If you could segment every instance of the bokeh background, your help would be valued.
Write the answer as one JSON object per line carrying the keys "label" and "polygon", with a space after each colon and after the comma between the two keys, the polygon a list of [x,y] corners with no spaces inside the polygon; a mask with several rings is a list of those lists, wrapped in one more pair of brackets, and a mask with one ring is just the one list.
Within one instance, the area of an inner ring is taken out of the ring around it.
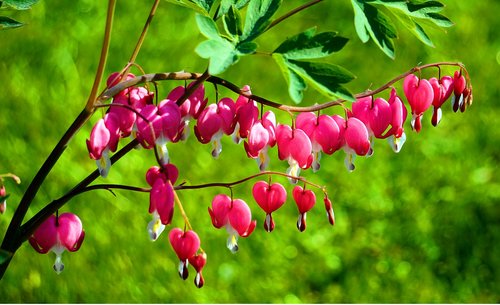
{"label": "bokeh background", "polygon": [[[500,188],[498,170],[500,140],[498,71],[500,67],[499,1],[442,1],[447,5],[443,13],[457,24],[446,31],[428,30],[436,48],[426,47],[400,26],[395,60],[388,59],[371,41],[365,45],[357,38],[353,24],[353,13],[349,1],[325,1],[281,24],[259,39],[260,51],[271,51],[287,37],[317,24],[319,31],[335,30],[351,40],[344,49],[327,60],[350,69],[358,78],[347,86],[353,93],[377,87],[415,65],[440,61],[461,61],[467,66],[474,86],[474,105],[465,113],[453,113],[448,102],[444,108],[444,117],[438,128],[432,127],[427,113],[421,134],[412,133],[407,120],[407,141],[400,154],[394,154],[385,141],[377,141],[373,158],[357,158],[355,171],[348,174],[343,165],[343,151],[323,158],[321,170],[315,174],[309,171],[303,173],[310,181],[327,186],[335,208],[337,223],[334,228],[328,224],[320,195],[318,204],[308,215],[308,229],[301,234],[295,227],[297,211],[291,198],[275,215],[276,229],[270,235],[262,227],[264,215],[251,197],[252,182],[235,187],[235,196],[248,202],[259,225],[249,238],[240,240],[240,252],[233,256],[225,247],[226,232],[212,227],[207,211],[213,196],[226,189],[208,189],[180,192],[179,196],[208,256],[208,263],[204,271],[206,286],[199,290],[192,284],[194,271],[186,282],[177,275],[177,260],[165,233],[154,243],[149,241],[146,226],[149,220],[147,194],[116,191],[116,198],[104,190],[79,195],[62,209],[80,215],[87,237],[80,251],[62,255],[66,268],[59,276],[52,269],[54,255],[39,255],[27,243],[19,249],[0,284],[0,302],[183,303],[286,303],[395,302],[500,303],[500,229]],[[6,186],[11,195],[6,213],[0,216],[0,233],[2,237],[24,190],[60,137],[82,108],[90,91],[100,52],[106,7],[105,1],[42,1],[28,11],[7,13],[28,24],[22,28],[0,32],[0,172],[14,172],[24,181],[18,186],[8,181]],[[137,61],[146,72],[203,71],[207,63],[192,51],[204,38],[198,34],[193,11],[162,1]],[[210,148],[190,137],[186,143],[169,146],[172,160],[180,169],[180,179],[193,184],[218,181],[229,182],[257,172],[255,161],[246,158],[243,148],[225,138],[221,158],[211,159]],[[74,139],[42,187],[27,216],[31,216],[52,199],[58,198],[95,168],[95,163],[89,159],[85,143],[94,122],[102,115],[99,111]],[[254,93],[282,103],[290,103],[285,83],[277,67],[269,56],[248,56],[222,75],[238,85],[250,84]],[[127,62],[153,1],[118,1],[107,73],[119,70]],[[101,183],[120,183],[146,187],[144,173],[156,161],[150,151],[138,150],[129,154],[113,167],[107,179],[97,179]],[[310,90],[306,95],[304,104],[324,103],[325,98]],[[182,82],[164,82],[159,85],[160,98]],[[279,161],[273,148],[271,169],[284,171],[288,164]],[[286,0],[278,15],[305,2]],[[173,225],[183,227],[181,215],[175,212]],[[215,100],[214,89],[208,85],[207,90],[211,102]],[[272,178],[285,184],[290,194],[292,186],[278,178]],[[425,71],[424,76],[433,77],[436,71]],[[222,88],[219,94],[236,97]],[[452,73],[453,69],[444,68],[443,73]]]}

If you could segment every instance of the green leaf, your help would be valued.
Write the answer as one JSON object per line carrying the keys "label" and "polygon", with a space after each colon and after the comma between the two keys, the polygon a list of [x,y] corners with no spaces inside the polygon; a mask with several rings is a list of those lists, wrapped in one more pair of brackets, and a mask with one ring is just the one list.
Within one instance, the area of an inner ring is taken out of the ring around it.
{"label": "green leaf", "polygon": [[367,42],[371,36],[374,41],[385,54],[392,58],[395,58],[394,49],[394,44],[393,39],[397,37],[395,26],[389,18],[382,12],[375,7],[361,0],[351,0],[354,9],[355,17],[355,25],[356,31],[359,37],[363,42]]}
{"label": "green leaf", "polygon": [[4,16],[0,16],[0,29],[8,29],[15,28],[23,26],[23,23],[21,23],[17,21],[10,18]]}
{"label": "green leaf", "polygon": [[340,98],[350,101],[355,101],[355,99],[351,93],[345,88],[340,85],[349,82],[355,78],[353,74],[344,68],[336,65],[325,63],[310,62],[291,60],[286,60],[285,62],[287,66],[301,77],[306,80],[321,93],[329,97]]}
{"label": "green leaf", "polygon": [[[204,15],[208,15],[208,12],[202,4],[201,7],[198,3],[194,2],[195,0],[192,1],[188,0],[166,0],[167,2],[181,6],[192,9],[193,10],[199,13]],[[198,2],[202,2],[204,1],[200,1]]]}
{"label": "green leaf", "polygon": [[391,10],[391,13],[414,35],[421,41],[425,44],[431,47],[434,47],[434,45],[429,37],[425,32],[421,25],[417,23],[414,19],[407,15],[403,12],[399,10]]}
{"label": "green leaf", "polygon": [[32,5],[36,4],[39,0],[3,0],[4,3],[9,6],[17,10],[25,10],[30,9]]}
{"label": "green leaf", "polygon": [[302,101],[303,97],[303,92],[307,87],[305,80],[301,77],[298,74],[288,67],[285,58],[281,54],[275,53],[272,56],[275,60],[284,76],[286,81],[288,85],[288,91],[290,96],[295,103],[298,104]]}
{"label": "green leaf", "polygon": [[10,194],[8,194],[4,196],[0,196],[0,203],[2,203],[2,202],[10,197]]}
{"label": "green leaf", "polygon": [[348,40],[347,38],[337,36],[337,32],[325,32],[314,35],[316,28],[311,28],[284,41],[274,52],[282,54],[285,58],[292,59],[310,59],[326,57],[332,53],[337,52],[344,47]]}
{"label": "green leaf", "polygon": [[215,1],[216,0],[192,0],[197,6],[201,8],[208,13],[209,13]]}
{"label": "green leaf", "polygon": [[217,40],[221,40],[220,34],[217,28],[217,26],[215,22],[209,17],[203,15],[197,14],[195,18],[196,18],[196,22],[201,33],[206,37],[210,39]]}
{"label": "green leaf", "polygon": [[257,48],[257,43],[253,42],[245,42],[237,44],[236,49],[240,55],[247,55],[255,53],[255,52]]}
{"label": "green leaf", "polygon": [[219,9],[219,11],[216,18],[218,19],[219,18],[224,15],[228,13],[229,9],[234,5],[238,10],[242,8],[247,5],[250,0],[222,0]]}
{"label": "green leaf", "polygon": [[278,9],[283,1],[281,0],[252,0],[247,9],[245,23],[242,36],[242,40],[249,41],[253,40],[265,31],[267,27],[270,23],[270,19]]}
{"label": "green leaf", "polygon": [[443,15],[436,13],[428,13],[427,15],[429,20],[441,27],[450,27],[454,25],[454,23],[449,19]]}
{"label": "green leaf", "polygon": [[236,36],[237,37],[241,35],[242,31],[241,16],[238,9],[233,5],[232,5],[226,15],[224,15],[223,21],[226,32],[230,35],[234,37]]}
{"label": "green leaf", "polygon": [[0,264],[2,264],[7,261],[11,259],[13,257],[13,253],[2,249],[0,249]]}
{"label": "green leaf", "polygon": [[198,45],[195,51],[199,55],[203,58],[210,59],[208,72],[213,75],[219,74],[225,71],[229,67],[238,61],[238,52],[235,48],[233,44],[226,40],[222,39],[218,40],[208,40],[204,41]]}

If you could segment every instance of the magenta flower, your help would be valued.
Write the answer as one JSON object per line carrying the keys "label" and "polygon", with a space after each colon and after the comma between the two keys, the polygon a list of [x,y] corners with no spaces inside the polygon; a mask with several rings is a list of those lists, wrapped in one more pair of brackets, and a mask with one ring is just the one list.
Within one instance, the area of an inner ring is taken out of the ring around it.
{"label": "magenta flower", "polygon": [[[205,98],[205,89],[202,83],[180,106],[181,118],[181,124],[179,133],[181,140],[185,140],[188,138],[190,129],[189,128],[189,122],[194,119],[195,121],[199,116],[206,106],[209,98]],[[166,99],[177,102],[180,97],[185,94],[186,88],[183,86],[178,86],[171,91]],[[194,81],[187,86],[187,88],[191,88],[194,83]]]}
{"label": "magenta flower", "polygon": [[325,195],[324,200],[325,208],[328,219],[331,225],[335,225],[335,217],[331,200],[329,199],[327,195]]}
{"label": "magenta flower", "polygon": [[[251,128],[258,119],[259,111],[255,102],[242,95],[240,95],[236,101],[235,106],[235,129],[233,135],[233,141],[238,144],[242,141],[243,138],[247,138]],[[241,90],[250,94],[251,94],[250,87],[246,84]]]}
{"label": "magenta flower", "polygon": [[255,200],[258,204],[266,213],[266,218],[264,224],[265,230],[269,232],[273,231],[275,224],[272,218],[271,213],[275,211],[281,207],[285,202],[287,197],[287,193],[285,189],[281,184],[277,183],[270,184],[264,181],[259,181],[254,184],[252,191],[253,196]]}
{"label": "magenta flower", "polygon": [[202,274],[202,270],[203,268],[206,264],[207,260],[207,256],[205,252],[200,253],[202,254],[198,254],[189,258],[189,263],[193,266],[197,273],[195,278],[194,281],[195,285],[199,288],[203,287],[204,283],[205,282]]}
{"label": "magenta flower", "polygon": [[354,117],[350,117],[347,121],[343,118],[337,115],[333,116],[341,131],[340,133],[343,137],[342,143],[342,147],[346,153],[346,157],[344,162],[346,167],[349,171],[353,171],[355,167],[353,163],[356,155],[365,156],[371,151],[371,147],[368,130],[362,121]]}
{"label": "magenta flower", "polygon": [[466,87],[466,81],[460,70],[458,70],[454,72],[453,83],[453,90],[454,94],[452,97],[451,104],[452,102],[452,108],[454,112],[458,111],[458,109],[463,107],[466,98],[465,93],[469,93]]}
{"label": "magenta flower", "polygon": [[440,121],[442,117],[442,112],[441,107],[446,100],[450,97],[453,92],[454,87],[453,86],[453,79],[449,76],[444,76],[439,80],[435,78],[428,79],[433,89],[434,97],[432,104],[433,106],[433,114],[431,122],[433,126],[437,126]]}
{"label": "magenta flower", "polygon": [[432,87],[428,80],[422,79],[419,80],[419,78],[413,74],[410,74],[405,78],[403,86],[405,95],[411,107],[412,112],[412,116],[411,125],[414,130],[418,132],[421,130],[421,119],[425,111],[431,106],[434,99],[434,92]]}
{"label": "magenta flower", "polygon": [[316,197],[313,191],[304,189],[298,185],[294,187],[292,194],[295,202],[298,208],[300,214],[297,221],[297,227],[302,233],[306,228],[306,213],[313,208],[316,202]]}
{"label": "magenta flower", "polygon": [[219,156],[222,150],[221,139],[224,134],[229,135],[233,133],[234,129],[235,105],[233,100],[229,98],[224,98],[216,104],[212,104],[205,108],[200,115],[194,128],[195,134],[199,141],[204,144],[212,142],[212,155],[215,159]]}
{"label": "magenta flower", "polygon": [[[113,72],[108,78],[106,82],[107,84],[107,88],[110,88],[118,84],[119,82],[129,80],[135,78],[135,74],[129,73],[125,76],[121,77],[121,74],[118,72]],[[128,88],[118,93],[115,97],[121,95],[126,95],[130,89],[131,88]]]}
{"label": "magenta flower", "polygon": [[406,135],[403,126],[405,121],[407,117],[407,112],[406,108],[401,100],[397,95],[396,91],[393,87],[389,100],[389,103],[391,107],[392,117],[391,128],[386,134],[388,141],[392,148],[394,152],[398,153],[400,151],[406,140]]}
{"label": "magenta flower", "polygon": [[[278,124],[276,131],[276,140],[278,148],[278,156],[280,160],[287,160],[289,164],[287,174],[296,177],[300,174],[300,169],[306,169],[310,167],[313,160],[311,140],[303,130],[297,128],[292,130],[291,126]],[[295,179],[288,179],[295,184]]]}
{"label": "magenta flower", "polygon": [[341,146],[341,139],[339,138],[340,132],[338,125],[331,116],[325,115],[316,116],[316,114],[311,112],[302,113],[297,116],[296,123],[296,127],[304,131],[311,141],[312,146],[313,160],[312,165],[313,171],[317,171],[320,167],[321,151],[329,155],[338,150]]}
{"label": "magenta flower", "polygon": [[[128,94],[120,94],[115,96],[112,103],[110,108],[109,113],[113,113],[117,115],[119,122],[120,136],[123,138],[128,137],[132,132],[136,121],[137,115],[132,109],[138,112],[147,105],[152,104],[154,93],[149,92],[146,88],[140,87],[136,88],[132,87],[128,89]],[[128,107],[120,106],[121,105],[129,106]]]}
{"label": "magenta flower", "polygon": [[111,164],[109,155],[109,151],[116,151],[120,135],[119,136],[120,128],[120,122],[118,116],[113,113],[107,113],[104,118],[99,120],[93,128],[91,132],[90,139],[85,141],[86,142],[90,157],[96,161],[101,177],[107,177]]}
{"label": "magenta flower", "polygon": [[215,196],[212,202],[212,207],[207,208],[213,224],[215,228],[225,227],[229,235],[227,242],[227,246],[230,251],[234,253],[238,251],[237,241],[239,236],[243,237],[247,237],[254,231],[256,224],[256,220],[252,221],[251,211],[247,204],[243,200],[239,199],[232,200],[231,198],[226,195],[219,194]]}
{"label": "magenta flower", "polygon": [[6,212],[7,204],[7,200],[6,202],[8,195],[7,197],[5,186],[3,185],[1,185],[2,183],[0,180],[0,214],[4,214],[5,210]]}
{"label": "magenta flower", "polygon": [[149,213],[152,214],[153,218],[148,224],[148,232],[152,241],[156,240],[164,230],[166,225],[170,224],[174,213],[174,191],[173,187],[178,177],[178,169],[172,164],[165,164],[161,170],[159,167],[154,166],[149,169],[146,174],[146,180],[151,187]]}
{"label": "magenta flower", "polygon": [[173,228],[169,234],[169,240],[172,247],[178,257],[180,261],[178,269],[179,274],[183,280],[187,279],[188,275],[188,269],[189,259],[193,257],[199,249],[200,245],[200,240],[197,234],[193,230],[184,231],[179,228]]}
{"label": "magenta flower", "polygon": [[44,254],[50,251],[54,252],[56,255],[56,259],[53,267],[57,274],[63,271],[64,267],[61,257],[62,253],[66,250],[73,252],[77,251],[80,247],[84,239],[85,234],[82,228],[82,224],[79,218],[75,214],[69,213],[63,213],[57,217],[53,214],[40,225],[29,239],[29,242],[34,249],[38,252]]}
{"label": "magenta flower", "polygon": [[263,115],[262,119],[256,122],[249,131],[247,141],[244,142],[244,146],[248,157],[256,159],[260,170],[264,171],[267,167],[269,163],[268,149],[276,144],[276,138],[275,131],[276,121],[274,113],[272,111],[268,111]]}

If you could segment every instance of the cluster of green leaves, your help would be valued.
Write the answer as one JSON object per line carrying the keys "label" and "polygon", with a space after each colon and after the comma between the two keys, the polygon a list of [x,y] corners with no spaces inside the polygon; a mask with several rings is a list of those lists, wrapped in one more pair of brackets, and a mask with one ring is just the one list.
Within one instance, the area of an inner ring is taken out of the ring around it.
{"label": "cluster of green leaves", "polygon": [[[282,3],[282,0],[204,0],[170,0],[168,1],[194,9],[199,13],[196,18],[199,30],[207,39],[199,44],[195,51],[202,57],[209,59],[208,73],[215,75],[220,74],[239,61],[240,57],[256,53],[258,45],[255,40],[273,26],[272,19]],[[309,84],[327,97],[353,101],[355,97],[342,85],[354,79],[354,75],[341,66],[313,61],[340,51],[346,44],[348,39],[340,36],[335,32],[325,32],[316,34],[316,29],[312,28],[284,40],[271,54],[280,68],[288,84],[290,97],[297,104],[302,101],[304,91]],[[448,27],[453,24],[449,19],[439,13],[443,8],[443,4],[437,1],[419,0],[351,0],[355,15],[355,29],[361,41],[366,42],[371,38],[382,51],[391,58],[395,58],[394,41],[397,36],[396,27],[388,13],[398,20],[426,45],[434,46],[422,25],[433,25],[439,27]],[[225,32],[220,31],[216,22],[220,19]]]}
{"label": "cluster of green leaves", "polygon": [[[37,0],[4,0],[0,2],[0,9],[5,10],[26,10],[32,8],[30,7],[39,1]],[[4,16],[0,16],[0,30],[7,29],[15,28],[23,26],[24,24],[11,18]]]}

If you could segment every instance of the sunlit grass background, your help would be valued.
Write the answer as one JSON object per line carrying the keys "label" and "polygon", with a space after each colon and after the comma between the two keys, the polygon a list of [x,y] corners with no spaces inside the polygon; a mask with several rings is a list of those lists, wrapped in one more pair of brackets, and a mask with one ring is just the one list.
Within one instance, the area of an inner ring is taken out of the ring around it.
{"label": "sunlit grass background", "polygon": [[[334,30],[351,39],[344,50],[327,60],[350,69],[358,78],[347,86],[353,93],[377,87],[417,64],[441,61],[461,61],[467,66],[474,86],[474,105],[465,113],[453,114],[449,103],[444,106],[444,118],[438,128],[431,127],[429,114],[425,115],[423,130],[417,135],[406,126],[408,139],[400,154],[394,154],[385,141],[376,142],[374,157],[356,159],[357,170],[350,174],[344,169],[342,152],[323,158],[320,172],[303,172],[312,182],[327,186],[335,207],[337,226],[328,225],[321,199],[308,216],[308,229],[300,234],[295,227],[297,212],[292,199],[274,215],[277,229],[269,235],[262,228],[264,214],[251,198],[251,182],[234,188],[236,196],[248,202],[258,223],[256,231],[247,239],[240,240],[240,252],[233,256],[225,247],[226,232],[212,228],[207,209],[214,195],[226,189],[206,189],[178,193],[209,257],[204,273],[206,286],[198,290],[192,282],[194,271],[185,283],[177,274],[177,259],[164,233],[156,243],[149,242],[146,226],[149,219],[147,194],[116,191],[117,198],[104,191],[87,193],[72,200],[63,210],[77,213],[83,221],[86,238],[80,251],[62,255],[66,268],[59,276],[52,269],[53,255],[38,255],[27,243],[20,248],[0,284],[0,302],[104,302],[179,303],[274,302],[284,303],[393,302],[465,302],[483,303],[499,302],[500,235],[499,220],[500,187],[498,177],[500,137],[498,76],[500,65],[499,17],[500,5],[497,1],[443,1],[447,6],[443,12],[457,24],[445,32],[428,30],[437,48],[429,48],[420,43],[404,29],[400,27],[395,60],[389,59],[371,43],[362,44],[354,31],[352,10],[348,1],[325,1],[279,25],[259,40],[262,51],[271,51],[286,37],[315,25],[322,31]],[[90,91],[100,52],[106,7],[105,1],[82,0],[72,2],[43,0],[28,11],[10,14],[27,23],[23,28],[0,32],[0,172],[15,172],[24,182],[18,186],[8,182],[6,186],[11,195],[7,213],[0,216],[0,233],[2,237],[24,190],[59,138],[82,108]],[[190,71],[203,72],[207,63],[192,51],[203,38],[197,31],[193,12],[162,1],[137,61],[146,72]],[[236,180],[257,172],[255,161],[246,158],[242,145],[238,146],[225,138],[221,157],[216,161],[211,158],[209,146],[200,145],[193,136],[186,143],[170,146],[171,159],[180,169],[180,179],[192,184]],[[28,214],[32,216],[49,201],[62,195],[96,167],[88,157],[85,142],[95,121],[101,116],[98,112],[75,138],[41,189]],[[153,1],[118,1],[107,73],[121,69],[130,56]],[[239,85],[250,84],[254,93],[282,103],[290,103],[285,82],[269,56],[252,56],[243,59],[222,76]],[[145,186],[144,173],[155,161],[150,151],[138,150],[131,153],[113,167],[108,178],[96,182]],[[313,91],[308,91],[304,105],[327,101]],[[285,171],[287,164],[279,161],[273,148],[271,169]],[[160,97],[164,97],[170,89],[183,83],[164,83],[159,86]],[[285,1],[279,15],[306,1]],[[184,226],[178,210],[174,217],[174,226]],[[215,97],[213,87],[206,87],[212,103]],[[424,76],[433,77],[436,71],[425,71]],[[235,96],[221,88],[221,95]],[[290,194],[292,186],[277,178],[286,185]],[[443,73],[452,73],[454,69],[443,69]],[[279,115],[287,124],[289,118]]]}

